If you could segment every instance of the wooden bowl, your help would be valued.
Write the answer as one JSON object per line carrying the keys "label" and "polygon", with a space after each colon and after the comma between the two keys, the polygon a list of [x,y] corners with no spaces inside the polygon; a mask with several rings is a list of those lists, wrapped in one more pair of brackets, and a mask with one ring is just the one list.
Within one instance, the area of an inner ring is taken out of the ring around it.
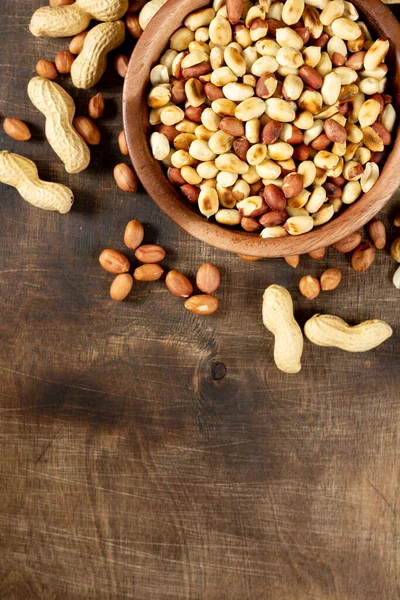
{"label": "wooden bowl", "polygon": [[[140,38],[131,57],[124,88],[124,127],[132,163],[145,189],[162,210],[176,223],[186,231],[201,240],[221,249],[247,255],[263,257],[278,257],[300,254],[331,245],[364,225],[379,212],[390,199],[400,185],[400,138],[398,130],[392,149],[377,183],[371,190],[329,222],[304,235],[270,239],[263,239],[257,234],[229,228],[207,220],[197,210],[195,206],[189,205],[169,181],[160,163],[153,158],[149,146],[148,135],[149,131],[148,110],[146,102],[151,68],[158,63],[161,55],[166,48],[171,36],[182,24],[188,14],[210,4],[210,0],[169,0],[152,20]],[[379,0],[352,0],[371,30],[389,39],[392,45],[388,56],[389,76],[396,110],[400,109],[400,25],[387,7]]]}

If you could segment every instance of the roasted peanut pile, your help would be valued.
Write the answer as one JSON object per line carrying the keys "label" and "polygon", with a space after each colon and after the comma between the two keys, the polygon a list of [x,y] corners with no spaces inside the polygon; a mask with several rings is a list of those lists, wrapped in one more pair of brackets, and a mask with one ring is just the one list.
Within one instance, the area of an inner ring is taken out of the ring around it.
{"label": "roasted peanut pile", "polygon": [[391,95],[385,94],[388,68],[384,61],[390,44],[384,39],[374,40],[352,3],[341,0],[288,0],[281,2],[238,0],[214,0],[213,6],[192,13],[170,39],[169,47],[151,71],[151,88],[148,95],[149,119],[153,129],[150,140],[153,156],[168,168],[168,176],[190,203],[196,204],[203,215],[225,225],[238,226],[267,238],[302,234],[329,221],[344,205],[351,204],[375,185],[391,139],[396,117]]}

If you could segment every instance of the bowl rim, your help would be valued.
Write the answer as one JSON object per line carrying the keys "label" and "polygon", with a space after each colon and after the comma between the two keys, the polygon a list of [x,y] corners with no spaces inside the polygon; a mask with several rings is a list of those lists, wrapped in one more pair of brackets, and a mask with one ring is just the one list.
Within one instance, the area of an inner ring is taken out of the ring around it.
{"label": "bowl rim", "polygon": [[[396,125],[394,142],[378,181],[373,188],[327,223],[299,236],[265,239],[253,233],[231,229],[208,220],[187,204],[179,192],[169,181],[159,162],[151,154],[148,137],[149,125],[146,98],[151,69],[164,51],[173,32],[180,27],[188,14],[210,4],[210,0],[168,0],[153,18],[139,39],[130,60],[123,90],[123,122],[131,161],[141,182],[149,195],[165,214],[184,230],[198,239],[223,250],[245,255],[270,258],[302,254],[332,245],[365,225],[386,205],[400,185],[400,169],[396,164],[400,159],[400,129]],[[394,58],[395,72],[393,83],[393,103],[396,109],[400,107],[400,48],[396,44],[396,40],[400,40],[400,24],[388,8],[379,0],[352,0],[355,5],[375,28],[391,42],[391,54]]]}

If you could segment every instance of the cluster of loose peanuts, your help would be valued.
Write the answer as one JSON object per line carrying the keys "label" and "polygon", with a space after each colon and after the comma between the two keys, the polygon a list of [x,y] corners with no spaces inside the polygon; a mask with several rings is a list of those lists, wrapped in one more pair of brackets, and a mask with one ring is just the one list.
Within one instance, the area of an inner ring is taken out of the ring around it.
{"label": "cluster of loose peanuts", "polygon": [[170,39],[169,47],[151,71],[151,88],[148,94],[149,120],[153,130],[149,139],[153,156],[168,168],[168,177],[190,203],[196,204],[203,215],[225,225],[238,226],[267,238],[302,234],[329,221],[343,206],[354,202],[373,187],[378,179],[395,124],[396,114],[390,95],[385,94],[388,68],[384,61],[390,44],[382,38],[374,41],[353,4],[342,0],[288,0],[282,2],[239,0],[214,0],[213,6],[192,13]]}
{"label": "cluster of loose peanuts", "polygon": [[[124,301],[130,293],[134,284],[134,280],[142,282],[152,282],[157,281],[164,275],[164,270],[159,263],[165,259],[166,253],[164,248],[155,244],[143,244],[144,234],[143,225],[135,219],[128,222],[125,229],[124,238],[124,245],[131,250],[135,251],[135,258],[142,264],[133,270],[133,276],[128,272],[132,270],[131,260],[122,253],[114,249],[108,248],[103,250],[99,257],[99,263],[103,269],[116,276],[112,283],[110,290],[110,296],[115,301]],[[201,293],[193,296],[194,286],[183,273],[175,269],[169,271],[165,278],[166,286],[173,296],[186,299],[184,307],[192,313],[205,316],[210,315],[217,311],[219,307],[219,300],[214,294],[220,285],[220,274],[218,268],[211,263],[203,263],[196,272],[196,284]]]}

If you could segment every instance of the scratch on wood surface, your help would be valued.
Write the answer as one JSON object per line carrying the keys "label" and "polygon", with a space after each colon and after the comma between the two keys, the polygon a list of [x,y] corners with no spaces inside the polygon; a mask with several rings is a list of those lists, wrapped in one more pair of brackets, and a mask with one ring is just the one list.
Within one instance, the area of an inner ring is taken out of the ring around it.
{"label": "scratch on wood surface", "polygon": [[397,511],[396,510],[392,505],[381,491],[368,479],[367,480],[370,485],[381,498],[387,505],[395,516],[397,515]]}
{"label": "scratch on wood surface", "polygon": [[46,444],[45,445],[43,449],[38,456],[35,461],[35,465],[36,464],[41,461],[41,460],[45,454],[49,449],[57,438],[62,430],[62,427],[60,427],[51,440]]}
{"label": "scratch on wood surface", "polygon": [[59,386],[64,387],[85,391],[97,393],[103,395],[111,396],[119,398],[122,398],[123,396],[115,394],[102,390],[95,389],[83,386],[76,385],[58,381],[33,375],[16,370],[12,369],[8,369],[0,366],[0,370],[21,376],[36,380],[55,384]]}
{"label": "scratch on wood surface", "polygon": [[[125,496],[135,498],[139,498],[149,500],[156,500],[158,496],[153,496],[142,494],[136,494],[120,490],[113,488],[108,488],[101,486],[96,485],[81,481],[76,481],[69,479],[59,477],[45,473],[41,473],[41,477],[46,479],[77,486],[96,489],[105,492],[119,496]],[[28,474],[34,472],[29,468],[25,470]]]}

